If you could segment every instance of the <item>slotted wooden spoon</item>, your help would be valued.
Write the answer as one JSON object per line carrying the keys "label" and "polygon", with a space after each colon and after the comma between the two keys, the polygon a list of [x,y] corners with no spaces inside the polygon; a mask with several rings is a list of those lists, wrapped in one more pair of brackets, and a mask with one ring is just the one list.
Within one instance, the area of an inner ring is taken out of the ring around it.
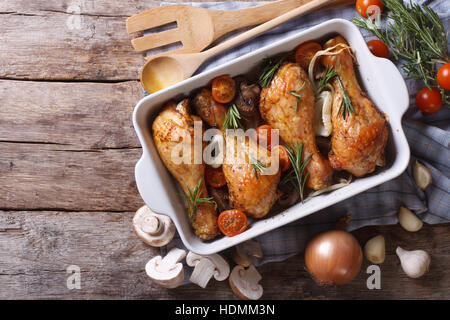
{"label": "slotted wooden spoon", "polygon": [[201,64],[212,57],[233,47],[251,39],[281,24],[301,15],[323,6],[330,4],[334,0],[305,0],[302,5],[280,16],[251,29],[212,48],[199,53],[182,53],[162,54],[151,56],[147,62],[143,66],[140,77],[141,83],[147,92],[152,93],[177,83],[192,76]]}
{"label": "slotted wooden spoon", "polygon": [[[200,52],[221,36],[234,30],[263,23],[283,14],[304,4],[308,0],[279,0],[272,2],[245,9],[224,11],[207,9],[185,5],[174,5],[156,8],[141,13],[128,18],[126,24],[127,31],[129,34],[176,23],[177,27],[167,30],[139,37],[132,40],[132,45],[136,51],[144,51],[180,42],[182,43],[182,47],[165,53],[177,53]],[[333,7],[351,3],[356,0],[336,0],[331,2],[325,8]]]}

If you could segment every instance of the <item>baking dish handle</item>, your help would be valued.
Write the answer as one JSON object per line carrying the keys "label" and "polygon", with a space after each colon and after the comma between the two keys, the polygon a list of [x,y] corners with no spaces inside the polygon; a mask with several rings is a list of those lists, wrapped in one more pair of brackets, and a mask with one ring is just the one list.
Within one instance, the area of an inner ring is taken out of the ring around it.
{"label": "baking dish handle", "polygon": [[387,92],[386,97],[390,100],[386,102],[390,105],[396,104],[394,106],[398,112],[394,113],[399,115],[400,122],[402,117],[407,110],[409,106],[409,93],[405,81],[402,76],[400,72],[394,64],[393,62],[387,59],[375,57],[377,63],[376,65],[379,71],[386,80],[383,84],[383,92]]}
{"label": "baking dish handle", "polygon": [[166,192],[166,186],[163,185],[161,179],[157,178],[158,174],[157,169],[146,157],[144,153],[135,166],[135,179],[138,190],[142,198],[148,207],[153,211],[159,214],[169,215],[173,220],[173,209],[170,204],[171,203]]}

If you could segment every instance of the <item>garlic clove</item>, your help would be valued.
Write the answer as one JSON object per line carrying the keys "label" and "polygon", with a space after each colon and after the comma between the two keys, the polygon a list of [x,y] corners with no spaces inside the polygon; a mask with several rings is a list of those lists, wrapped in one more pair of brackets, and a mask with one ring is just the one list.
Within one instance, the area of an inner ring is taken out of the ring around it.
{"label": "garlic clove", "polygon": [[416,160],[416,161],[413,168],[413,174],[416,185],[421,189],[424,190],[431,185],[432,181],[432,176],[428,168]]}
{"label": "garlic clove", "polygon": [[404,207],[400,207],[400,210],[398,216],[400,225],[406,230],[410,232],[416,232],[420,230],[423,226],[423,222],[413,213],[411,211]]}
{"label": "garlic clove", "polygon": [[422,250],[418,250],[410,251],[405,250],[400,247],[397,247],[396,252],[401,262],[402,269],[408,277],[413,278],[419,278],[428,272],[430,265],[431,259],[429,255],[426,251]]}
{"label": "garlic clove", "polygon": [[366,244],[364,248],[364,252],[366,259],[375,264],[380,264],[384,262],[385,258],[385,238],[381,235],[379,235],[375,237],[370,239]]}

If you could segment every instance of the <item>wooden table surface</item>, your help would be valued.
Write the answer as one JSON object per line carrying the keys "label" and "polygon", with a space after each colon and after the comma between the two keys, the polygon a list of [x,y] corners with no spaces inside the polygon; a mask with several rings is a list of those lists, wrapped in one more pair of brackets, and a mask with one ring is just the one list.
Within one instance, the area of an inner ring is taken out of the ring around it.
{"label": "wooden table surface", "polygon": [[[131,299],[235,299],[227,282],[211,282],[205,290],[191,284],[171,291],[154,286],[144,273],[145,263],[158,252],[140,241],[133,232],[131,222],[134,213],[143,203],[137,191],[134,179],[134,166],[142,152],[131,122],[132,109],[142,96],[137,70],[144,62],[142,55],[133,52],[125,27],[126,17],[159,5],[159,1],[127,0],[119,1],[97,0],[40,0],[30,1],[12,0],[0,2],[0,171],[0,299],[78,298]],[[387,240],[387,259],[381,266],[382,290],[368,290],[366,286],[366,263],[357,279],[341,287],[322,287],[315,284],[304,270],[304,260],[300,255],[283,262],[260,266],[265,299],[405,299],[450,298],[450,225],[425,226],[419,233],[408,233],[398,226],[370,227],[353,232],[362,243],[371,235],[383,233]],[[394,253],[395,245],[428,250],[432,256],[431,273],[418,280],[408,279],[402,272],[397,258]],[[81,290],[69,290],[66,285],[68,265],[78,265],[81,269]]]}

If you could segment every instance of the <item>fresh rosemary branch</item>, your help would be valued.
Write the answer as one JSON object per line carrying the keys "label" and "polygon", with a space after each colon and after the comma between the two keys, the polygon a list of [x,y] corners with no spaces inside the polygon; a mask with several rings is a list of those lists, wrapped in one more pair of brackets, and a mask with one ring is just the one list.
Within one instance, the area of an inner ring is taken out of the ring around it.
{"label": "fresh rosemary branch", "polygon": [[333,78],[338,74],[335,72],[333,67],[329,67],[327,66],[325,70],[324,76],[321,78],[317,87],[317,90],[316,95],[318,95],[324,90],[327,85],[331,80]]}
{"label": "fresh rosemary branch", "polygon": [[[395,59],[404,61],[402,68],[408,78],[422,80],[428,88],[434,87],[438,87],[436,76],[437,63],[443,64],[449,62],[450,58],[448,50],[448,36],[444,27],[437,14],[430,7],[411,3],[409,6],[405,5],[402,0],[383,0],[384,5],[390,10],[385,30],[383,30],[370,19],[356,18],[352,19],[354,24],[370,31],[389,47]],[[445,94],[445,90],[441,90],[443,102],[449,103],[448,98]]]}
{"label": "fresh rosemary branch", "polygon": [[187,204],[186,212],[189,217],[192,221],[194,221],[194,217],[197,209],[197,206],[202,203],[214,203],[214,201],[212,197],[204,198],[199,197],[201,196],[200,187],[202,182],[202,178],[200,178],[200,180],[192,192],[188,187],[187,189],[187,193],[183,192],[183,194],[186,200]]}
{"label": "fresh rosemary branch", "polygon": [[268,169],[267,165],[264,164],[257,159],[251,158],[250,161],[252,167],[255,175],[256,179],[258,179],[258,174],[263,172],[264,170]]}
{"label": "fresh rosemary branch", "polygon": [[344,88],[342,83],[340,77],[337,77],[337,80],[343,95],[341,103],[338,114],[340,117],[342,114],[344,121],[350,113],[356,114],[350,99],[345,89]]}
{"label": "fresh rosemary branch", "polygon": [[226,115],[223,126],[222,130],[231,129],[235,129],[239,128],[244,129],[244,128],[240,120],[244,120],[246,121],[247,119],[241,115],[235,104],[232,104],[229,108],[229,109]]}
{"label": "fresh rosemary branch", "polygon": [[288,172],[284,177],[281,182],[283,184],[290,182],[297,190],[299,192],[302,203],[303,201],[304,187],[309,173],[304,173],[306,167],[311,160],[312,154],[310,154],[302,161],[303,156],[304,142],[300,144],[296,143],[293,150],[289,147],[285,147],[289,159],[291,163],[291,168]]}
{"label": "fresh rosemary branch", "polygon": [[260,86],[264,88],[269,86],[276,72],[284,61],[286,57],[282,56],[275,59],[271,58],[266,59],[263,61],[261,71],[258,77],[258,82]]}

